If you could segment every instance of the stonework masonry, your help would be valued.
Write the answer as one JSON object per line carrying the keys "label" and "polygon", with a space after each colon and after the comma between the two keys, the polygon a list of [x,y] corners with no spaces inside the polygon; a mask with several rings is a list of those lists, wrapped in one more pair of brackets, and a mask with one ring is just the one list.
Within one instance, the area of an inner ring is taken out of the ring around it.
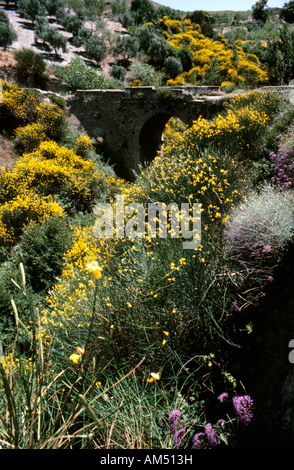
{"label": "stonework masonry", "polygon": [[200,116],[207,118],[211,117],[222,108],[224,100],[219,95],[219,87],[215,86],[192,87],[131,87],[124,90],[109,89],[105,90],[79,90],[67,100],[70,112],[76,117],[89,136],[95,140],[100,151],[113,165],[118,175],[130,180],[134,179],[134,174],[139,172],[141,167],[149,163],[156,155],[162,144],[162,135],[166,124],[171,117],[179,117],[185,124],[190,125]]}

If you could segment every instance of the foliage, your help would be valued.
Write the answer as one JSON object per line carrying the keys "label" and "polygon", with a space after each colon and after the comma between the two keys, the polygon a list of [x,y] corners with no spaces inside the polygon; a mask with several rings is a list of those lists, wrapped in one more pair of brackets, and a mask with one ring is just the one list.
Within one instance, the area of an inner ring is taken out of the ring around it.
{"label": "foliage", "polygon": [[129,67],[128,78],[130,86],[149,86],[153,85],[155,86],[160,84],[161,80],[160,76],[152,65],[148,64],[144,64],[137,63],[139,64],[134,64]]}
{"label": "foliage", "polygon": [[45,16],[46,10],[44,4],[39,0],[19,0],[18,5],[18,10],[20,15],[24,18],[31,20],[31,21],[34,25],[38,17],[42,17]]}
{"label": "foliage", "polygon": [[[146,50],[152,59],[152,44],[156,45],[154,58],[160,63],[169,55],[178,56],[183,48],[190,51],[189,56],[190,65],[193,57],[192,66],[188,69],[189,62],[184,66],[184,71],[179,77],[183,79],[184,83],[198,85],[202,85],[205,74],[215,75],[215,65],[218,60],[218,75],[217,80],[224,81],[229,81],[236,84],[243,83],[251,87],[267,83],[268,79],[267,73],[257,57],[253,54],[247,54],[241,46],[242,42],[236,41],[233,48],[228,46],[222,38],[212,39],[203,35],[199,25],[195,25],[188,17],[183,20],[172,20],[164,16],[154,24],[148,23],[149,32],[141,35],[141,44],[147,44],[149,39],[150,49]],[[168,49],[164,44],[163,37],[171,48],[173,49]],[[162,32],[163,36],[154,34],[159,30]],[[157,48],[162,44],[161,50]],[[169,85],[174,83],[169,80]],[[178,77],[175,79],[177,84]]]}
{"label": "foliage", "polygon": [[140,24],[150,22],[148,21],[153,21],[157,19],[157,15],[156,10],[152,3],[148,0],[132,0],[131,5],[131,13],[134,19],[136,24]]}
{"label": "foliage", "polygon": [[280,12],[280,18],[284,20],[289,23],[293,23],[294,21],[294,1],[292,0],[288,1],[290,2],[285,3]]}
{"label": "foliage", "polygon": [[96,70],[84,64],[83,60],[77,56],[72,58],[70,62],[63,70],[62,74],[66,82],[72,89],[74,91],[78,89],[92,89],[109,88],[109,84],[105,78],[102,74],[98,74]]}
{"label": "foliage", "polygon": [[257,21],[262,21],[260,22],[265,23],[268,17],[268,13],[267,9],[268,5],[267,4],[267,0],[258,0],[252,7],[252,15],[253,19]]}
{"label": "foliage", "polygon": [[92,59],[99,65],[101,62],[106,56],[107,51],[105,43],[104,38],[97,35],[92,35],[87,41],[85,45],[86,53],[89,58]]}
{"label": "foliage", "polygon": [[280,30],[278,37],[274,40],[269,41],[267,48],[266,59],[267,66],[268,66],[270,82],[275,85],[284,84],[284,83],[288,84],[294,75],[294,57],[293,52],[294,34],[286,23]]}
{"label": "foliage", "polygon": [[37,87],[43,84],[46,79],[45,71],[46,69],[46,65],[44,60],[41,54],[37,53],[31,49],[23,48],[18,50],[14,51],[14,57],[17,62],[17,69],[19,81],[24,83],[28,86],[35,86]]}
{"label": "foliage", "polygon": [[48,49],[53,48],[55,52],[55,55],[58,55],[58,50],[61,49],[65,53],[67,49],[67,39],[63,34],[59,33],[58,29],[50,26],[47,20],[43,21],[39,23],[35,31],[35,37],[42,40],[44,44],[50,48]]}
{"label": "foliage", "polygon": [[8,18],[5,12],[1,10],[0,21],[0,47],[2,47],[5,51],[17,38],[17,34],[12,27]]}
{"label": "foliage", "polygon": [[136,57],[139,51],[139,44],[136,38],[132,36],[126,35],[128,36],[121,36],[119,35],[116,39],[116,41],[113,50],[113,54],[116,56],[122,56],[123,60],[124,64],[125,63],[132,57]]}

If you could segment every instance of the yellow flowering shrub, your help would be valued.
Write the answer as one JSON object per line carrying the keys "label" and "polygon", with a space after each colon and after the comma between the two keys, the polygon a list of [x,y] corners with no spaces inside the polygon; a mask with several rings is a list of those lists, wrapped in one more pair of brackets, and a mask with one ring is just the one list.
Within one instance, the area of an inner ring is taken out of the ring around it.
{"label": "yellow flowering shrub", "polygon": [[37,122],[42,126],[44,131],[48,138],[54,139],[59,137],[60,133],[65,121],[65,117],[64,112],[57,104],[44,102],[40,102],[36,109],[37,111]]}
{"label": "yellow flowering shrub", "polygon": [[37,115],[37,107],[39,103],[38,95],[26,89],[21,89],[15,84],[9,84],[5,81],[2,81],[3,91],[3,99],[0,105],[0,120],[4,127],[8,126],[8,127],[13,129],[19,125],[28,123],[35,120]]}
{"label": "yellow flowering shrub", "polygon": [[42,123],[37,122],[24,126],[18,127],[15,132],[15,136],[16,142],[19,147],[20,148],[25,151],[31,151],[38,147],[41,142],[47,139]]}
{"label": "yellow flowering shrub", "polygon": [[15,198],[4,204],[0,208],[0,232],[1,242],[4,244],[13,244],[18,241],[25,226],[30,222],[43,223],[47,218],[56,216],[60,217],[64,217],[64,211],[62,208],[51,196],[41,197],[35,193],[31,192],[28,192],[17,195]]}
{"label": "yellow flowering shrub", "polygon": [[74,149],[77,155],[84,157],[87,153],[89,150],[93,148],[93,144],[91,139],[89,136],[85,135],[81,135],[75,142],[75,145]]}
{"label": "yellow flowering shrub", "polygon": [[[161,28],[165,37],[169,44],[179,50],[186,46],[193,53],[194,59],[194,64],[192,68],[181,75],[182,79],[188,84],[201,85],[205,72],[210,69],[212,60],[217,58],[219,72],[221,77],[221,81],[230,81],[236,84],[245,82],[249,86],[253,87],[268,83],[268,77],[261,63],[256,55],[244,52],[241,46],[240,42],[236,41],[234,49],[219,36],[214,40],[203,35],[199,26],[192,23],[190,19],[178,20],[171,20],[165,16],[152,26],[156,28]],[[172,85],[183,84],[177,76],[176,80],[168,81],[167,85]]]}

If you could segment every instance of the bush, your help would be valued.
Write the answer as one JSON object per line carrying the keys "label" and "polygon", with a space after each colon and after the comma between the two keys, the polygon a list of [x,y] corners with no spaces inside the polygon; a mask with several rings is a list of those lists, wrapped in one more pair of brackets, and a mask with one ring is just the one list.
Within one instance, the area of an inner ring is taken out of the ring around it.
{"label": "bush", "polygon": [[45,62],[41,54],[37,53],[31,49],[26,48],[22,48],[22,49],[14,51],[14,58],[16,59],[17,63],[18,80],[28,86],[36,87],[44,85],[46,78],[45,74],[46,66]]}
{"label": "bush", "polygon": [[113,64],[111,68],[111,73],[112,77],[118,80],[123,81],[124,81],[126,73],[126,72],[125,68],[117,64]]}
{"label": "bush", "polygon": [[161,75],[156,71],[154,67],[148,64],[140,63],[130,66],[128,74],[128,81],[131,86],[159,86],[161,83]]}
{"label": "bush", "polygon": [[13,262],[18,266],[22,261],[29,282],[34,292],[38,293],[43,291],[47,292],[54,282],[57,277],[61,275],[62,268],[64,261],[63,256],[70,246],[71,235],[71,231],[66,220],[54,217],[46,219],[44,223],[40,224],[32,223],[27,226],[23,232],[21,241],[18,245],[13,257]]}
{"label": "bush", "polygon": [[261,188],[260,191],[253,191],[249,193],[245,201],[241,204],[237,206],[231,211],[225,232],[227,248],[231,258],[235,259],[251,267],[273,267],[281,258],[289,243],[293,240],[294,230],[294,194],[290,191],[283,191],[274,187],[269,185]]}
{"label": "bush", "polygon": [[95,89],[108,88],[109,86],[104,76],[97,74],[96,70],[91,67],[85,65],[83,61],[80,57],[74,57],[70,62],[63,70],[63,76],[65,81],[72,89],[74,91],[78,89]]}
{"label": "bush", "polygon": [[12,133],[16,127],[35,121],[37,114],[37,107],[39,103],[39,99],[36,93],[27,89],[21,89],[15,84],[8,84],[5,80],[3,83],[3,99],[1,104],[0,102],[0,120],[2,128]]}
{"label": "bush", "polygon": [[107,51],[105,43],[104,38],[96,35],[92,35],[87,41],[85,45],[85,48],[87,56],[91,59],[92,59],[99,65],[104,58],[106,57]]}

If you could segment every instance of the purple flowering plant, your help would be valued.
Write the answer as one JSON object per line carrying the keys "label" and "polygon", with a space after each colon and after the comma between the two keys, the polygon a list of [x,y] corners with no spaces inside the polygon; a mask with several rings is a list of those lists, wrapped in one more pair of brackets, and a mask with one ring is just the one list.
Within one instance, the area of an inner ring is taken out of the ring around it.
{"label": "purple flowering plant", "polygon": [[[232,411],[235,415],[235,418],[231,417],[227,419],[221,418],[217,420],[215,424],[208,422],[204,423],[192,436],[190,432],[193,428],[193,425],[186,429],[181,421],[181,411],[177,409],[173,410],[169,417],[169,429],[173,436],[173,444],[175,448],[179,448],[183,444],[189,446],[193,449],[212,449],[217,447],[224,443],[228,446],[229,438],[235,431],[234,423],[238,426],[249,426],[254,417],[253,408],[253,400],[249,394],[241,395],[236,395],[230,398],[228,392],[223,392],[218,396],[218,400],[221,405],[227,404],[231,406]],[[198,421],[195,426],[199,427]],[[189,442],[184,443],[184,439]]]}

